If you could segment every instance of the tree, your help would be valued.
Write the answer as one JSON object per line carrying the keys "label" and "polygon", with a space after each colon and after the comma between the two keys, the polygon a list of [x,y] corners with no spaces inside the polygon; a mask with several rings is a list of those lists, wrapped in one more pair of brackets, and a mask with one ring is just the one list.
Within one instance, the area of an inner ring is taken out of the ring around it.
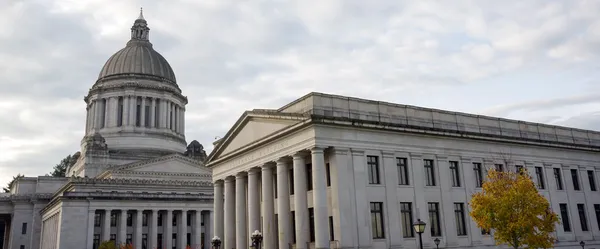
{"label": "tree", "polygon": [[534,183],[525,170],[520,172],[510,171],[501,172],[491,169],[488,173],[487,179],[483,185],[483,191],[473,194],[470,204],[472,210],[470,214],[479,227],[488,231],[494,230],[494,238],[497,244],[507,244],[515,249],[524,247],[531,248],[551,248],[556,240],[552,235],[555,229],[555,223],[559,222],[558,215],[551,210],[548,200],[538,192]]}
{"label": "tree", "polygon": [[13,179],[6,185],[8,186],[3,188],[3,189],[5,193],[9,193],[10,191],[11,185],[18,179],[24,177],[24,175],[20,174],[16,175],[18,176],[13,176]]}
{"label": "tree", "polygon": [[76,153],[72,155],[69,155],[61,160],[59,164],[55,165],[53,169],[53,172],[50,173],[51,176],[58,177],[65,177],[67,169],[72,166],[76,163],[80,155],[80,153]]}
{"label": "tree", "polygon": [[108,240],[109,241],[105,241],[101,242],[98,248],[99,249],[117,249],[117,246],[116,246],[114,241]]}

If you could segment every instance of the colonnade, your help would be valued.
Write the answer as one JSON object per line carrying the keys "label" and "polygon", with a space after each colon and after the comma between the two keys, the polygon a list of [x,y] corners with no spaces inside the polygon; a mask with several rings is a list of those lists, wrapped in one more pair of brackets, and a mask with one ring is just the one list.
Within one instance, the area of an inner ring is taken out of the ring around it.
{"label": "colonnade", "polygon": [[[326,172],[323,148],[315,147],[307,151],[301,151],[289,156],[278,158],[275,162],[271,162],[251,168],[247,171],[242,171],[218,180],[214,183],[215,202],[214,200],[215,219],[214,234],[222,238],[223,248],[249,248],[251,231],[260,230],[263,235],[263,244],[265,249],[289,248],[295,232],[296,249],[306,248],[310,241],[309,213],[307,195],[307,163],[312,163],[312,190],[314,217],[314,248],[329,248],[329,237]],[[294,207],[294,219],[295,227],[292,227],[289,184],[290,165],[293,169]],[[277,222],[275,218],[275,203],[277,203]],[[276,177],[276,194],[274,183],[274,177]],[[262,209],[260,198],[262,193]],[[307,161],[309,155],[311,159]]]}

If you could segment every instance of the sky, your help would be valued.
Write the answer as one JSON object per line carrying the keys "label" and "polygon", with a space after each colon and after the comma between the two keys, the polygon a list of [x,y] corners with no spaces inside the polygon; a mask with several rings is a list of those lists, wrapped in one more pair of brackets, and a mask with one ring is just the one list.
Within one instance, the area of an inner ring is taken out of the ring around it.
{"label": "sky", "polygon": [[277,108],[312,91],[329,93],[397,103],[596,130],[600,130],[600,25],[600,1],[594,0],[455,0],[451,1],[355,0],[262,0],[244,1],[222,0],[11,0],[0,2],[0,185],[4,186],[17,173],[33,176],[48,174],[63,157],[79,151],[85,127],[85,103],[82,99],[96,80],[104,62],[129,41],[130,29],[142,6],[150,29],[150,40],[173,67],[180,87],[189,100],[186,110],[186,141],[198,140],[210,153],[214,139],[223,136],[244,111],[257,108]]}

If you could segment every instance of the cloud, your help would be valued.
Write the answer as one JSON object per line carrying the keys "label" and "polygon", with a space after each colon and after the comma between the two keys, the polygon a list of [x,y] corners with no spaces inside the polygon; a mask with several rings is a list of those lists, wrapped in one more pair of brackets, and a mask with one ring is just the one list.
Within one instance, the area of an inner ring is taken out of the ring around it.
{"label": "cloud", "polygon": [[416,105],[567,125],[584,128],[595,128],[598,105],[596,98],[600,42],[600,24],[596,17],[600,9],[598,1],[574,0],[542,1],[413,1],[383,0],[372,3],[358,0],[306,1],[253,1],[243,2],[228,0],[119,1],[115,0],[33,0],[29,1],[0,1],[0,149],[0,184],[16,174],[38,175],[46,173],[65,156],[78,150],[85,125],[85,105],[82,99],[96,79],[103,64],[112,54],[124,46],[129,37],[129,29],[141,6],[151,29],[150,38],[156,50],[163,54],[173,67],[180,86],[189,100],[186,116],[187,140],[197,139],[210,150],[215,137],[223,135],[244,110],[259,108],[276,108],[311,91],[318,91]]}

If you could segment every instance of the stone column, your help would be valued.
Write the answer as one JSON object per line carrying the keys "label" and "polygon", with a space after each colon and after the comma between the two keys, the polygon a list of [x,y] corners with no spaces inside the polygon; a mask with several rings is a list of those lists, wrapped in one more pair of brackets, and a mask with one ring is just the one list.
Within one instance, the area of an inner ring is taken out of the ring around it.
{"label": "stone column", "polygon": [[307,153],[301,152],[293,155],[293,166],[294,188],[295,217],[296,249],[305,249],[310,239],[309,220],[307,200],[307,179],[305,157]]}
{"label": "stone column", "polygon": [[156,121],[156,98],[151,98],[150,116],[150,126],[148,127],[155,128],[156,128],[155,123],[156,123],[155,119]]}
{"label": "stone column", "polygon": [[167,249],[171,249],[172,247],[172,241],[173,227],[172,223],[173,215],[173,211],[171,210],[166,210],[167,213],[165,222],[163,222],[163,226],[164,228],[166,224],[166,228],[163,234],[163,240],[164,248]]}
{"label": "stone column", "polygon": [[96,101],[94,100],[92,100],[90,106],[90,113],[91,111],[90,118],[90,130],[94,130],[96,126],[96,114]]}
{"label": "stone column", "polygon": [[119,230],[118,243],[126,243],[127,227],[127,210],[121,210],[120,214],[119,227],[118,232]]}
{"label": "stone column", "polygon": [[107,209],[105,210],[104,221],[102,225],[102,241],[106,241],[110,240],[110,228],[111,228],[110,224],[111,214],[111,210],[109,209]]}
{"label": "stone column", "polygon": [[135,230],[134,239],[134,248],[142,248],[142,228],[143,210],[139,209],[136,212]]}
{"label": "stone column", "polygon": [[261,171],[261,180],[263,205],[262,210],[263,231],[263,239],[264,249],[277,249],[276,236],[275,231],[274,208],[273,180],[273,172],[271,164],[267,164],[262,166]]}
{"label": "stone column", "polygon": [[181,216],[180,223],[178,223],[178,240],[179,244],[177,248],[186,249],[187,243],[187,209],[186,211],[185,209],[181,211]]}
{"label": "stone column", "polygon": [[211,240],[214,235],[213,235],[212,231],[213,212],[209,210],[210,211],[204,212],[206,213],[206,217],[204,217],[204,222],[205,232],[204,243],[205,249],[210,249],[211,247]]}
{"label": "stone column", "polygon": [[124,127],[128,126],[129,108],[129,102],[130,104],[129,97],[127,96],[123,96],[123,116],[121,117],[122,123],[122,127]]}
{"label": "stone column", "polygon": [[129,126],[134,127],[136,124],[136,117],[137,113],[136,112],[137,100],[136,96],[132,96],[129,96],[130,102],[129,108],[130,110],[128,120],[129,118]]}
{"label": "stone column", "polygon": [[[88,209],[88,214],[87,233],[86,248],[93,248],[93,241],[94,229],[95,213],[95,209]],[[49,242],[47,241],[43,241],[44,238],[42,236],[42,244],[47,243]],[[43,233],[47,233],[46,229],[50,229],[45,227]],[[5,240],[7,239],[6,235],[5,237],[4,235]],[[1,247],[4,248],[6,247]]]}
{"label": "stone column", "polygon": [[247,206],[246,203],[246,172],[241,172],[236,175],[236,187],[235,200],[236,214],[235,218],[236,230],[236,248],[247,248],[249,244],[248,243],[248,237],[246,219]]}
{"label": "stone column", "polygon": [[279,248],[288,248],[291,241],[291,222],[290,201],[288,179],[288,159],[280,158],[277,162],[277,202],[278,220],[279,242]]}
{"label": "stone column", "polygon": [[323,148],[317,147],[311,149],[312,158],[313,194],[314,217],[315,231],[315,249],[329,248],[329,231],[328,220],[327,197],[326,176],[326,172],[324,160],[324,153]]}
{"label": "stone column", "polygon": [[228,176],[224,182],[225,196],[224,211],[225,209],[224,220],[224,239],[222,239],[223,244],[223,248],[234,248],[236,245],[235,212],[235,181],[233,176]]}
{"label": "stone column", "polygon": [[[203,211],[197,209],[193,215],[194,221],[193,219],[193,224],[192,233],[193,231],[192,238],[192,248],[198,248],[201,244],[202,222],[203,216],[201,212]],[[205,238],[206,236],[207,228],[205,222]]]}
{"label": "stone column", "polygon": [[223,180],[217,180],[214,184],[214,212],[215,212],[213,225],[214,229],[214,234],[220,238],[224,240],[224,208],[223,199],[224,201],[223,194]]}
{"label": "stone column", "polygon": [[[259,184],[259,169],[253,167],[248,173],[248,206],[249,212],[248,210],[249,234],[256,230],[261,230],[260,225],[260,201],[259,188],[258,190]],[[250,237],[247,243],[251,243]]]}
{"label": "stone column", "polygon": [[180,132],[182,135],[185,134],[185,107],[182,107],[181,112],[181,127]]}
{"label": "stone column", "polygon": [[141,127],[145,127],[145,121],[147,117],[146,118],[145,111],[146,101],[146,97],[142,97],[141,101],[141,105],[140,112],[141,112],[140,119],[140,125]]}
{"label": "stone column", "polygon": [[150,219],[150,227],[148,239],[149,239],[148,244],[149,248],[153,249],[158,247],[157,243],[158,225],[158,210],[154,209],[151,214]]}

